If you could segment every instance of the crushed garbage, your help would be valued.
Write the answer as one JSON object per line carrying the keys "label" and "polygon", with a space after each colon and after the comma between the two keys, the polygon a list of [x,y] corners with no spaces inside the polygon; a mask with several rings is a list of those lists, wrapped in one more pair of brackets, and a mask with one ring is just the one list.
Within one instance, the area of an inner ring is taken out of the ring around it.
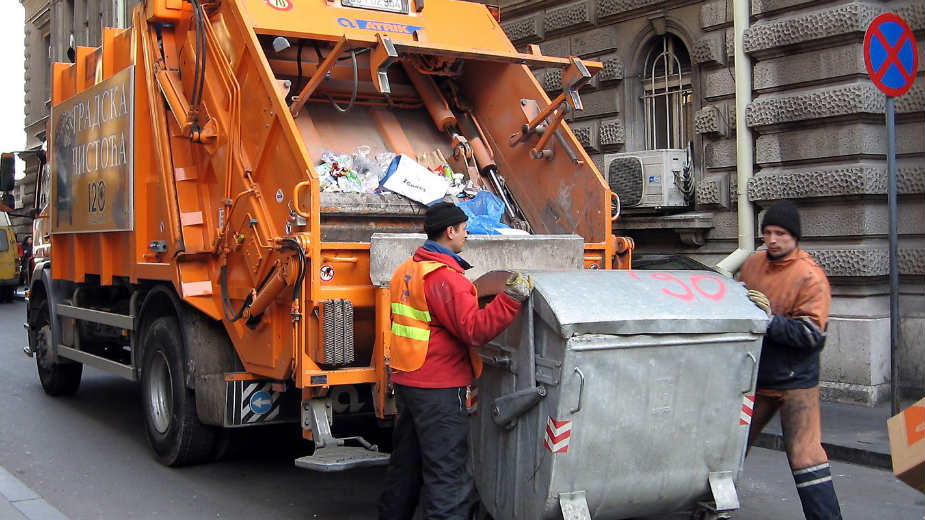
{"label": "crushed garbage", "polygon": [[321,154],[321,163],[315,167],[322,192],[361,193],[369,194],[394,192],[423,204],[430,204],[443,200],[450,200],[458,204],[469,217],[468,232],[474,234],[500,234],[521,233],[501,222],[504,212],[503,202],[494,194],[473,183],[466,174],[455,172],[439,149],[418,154],[413,158],[407,155],[388,152],[373,153],[371,146],[363,145],[354,149],[352,153],[325,151]]}

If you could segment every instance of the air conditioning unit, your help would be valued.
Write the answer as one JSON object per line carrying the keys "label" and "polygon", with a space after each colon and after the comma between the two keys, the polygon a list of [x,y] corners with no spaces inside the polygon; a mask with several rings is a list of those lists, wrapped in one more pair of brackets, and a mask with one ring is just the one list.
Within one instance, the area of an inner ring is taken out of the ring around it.
{"label": "air conditioning unit", "polygon": [[618,194],[622,209],[635,209],[658,210],[688,207],[693,193],[693,171],[688,149],[658,149],[635,152],[608,154],[604,155],[604,175],[612,191]]}

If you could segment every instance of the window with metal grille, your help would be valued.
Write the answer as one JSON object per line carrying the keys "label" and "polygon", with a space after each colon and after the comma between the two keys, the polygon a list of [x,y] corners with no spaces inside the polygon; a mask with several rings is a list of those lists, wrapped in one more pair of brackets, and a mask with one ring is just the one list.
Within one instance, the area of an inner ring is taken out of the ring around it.
{"label": "window with metal grille", "polygon": [[654,38],[647,53],[643,73],[643,96],[645,127],[645,149],[685,148],[693,135],[693,95],[691,79],[691,63],[689,54],[683,42],[676,35],[667,34]]}

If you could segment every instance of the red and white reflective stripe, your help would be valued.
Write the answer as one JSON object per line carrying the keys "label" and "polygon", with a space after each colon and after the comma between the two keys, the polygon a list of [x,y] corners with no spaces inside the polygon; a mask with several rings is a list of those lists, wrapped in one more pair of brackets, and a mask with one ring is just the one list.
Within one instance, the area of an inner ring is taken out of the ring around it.
{"label": "red and white reflective stripe", "polygon": [[548,417],[545,434],[544,446],[553,453],[564,453],[568,451],[570,436],[572,428],[572,421],[557,421],[551,417]]}
{"label": "red and white reflective stripe", "polygon": [[755,396],[751,395],[744,395],[743,398],[740,417],[739,425],[750,425],[753,413],[754,404]]}
{"label": "red and white reflective stripe", "polygon": [[478,395],[479,393],[478,386],[470,386],[468,389],[466,406],[469,414],[474,416],[478,414]]}

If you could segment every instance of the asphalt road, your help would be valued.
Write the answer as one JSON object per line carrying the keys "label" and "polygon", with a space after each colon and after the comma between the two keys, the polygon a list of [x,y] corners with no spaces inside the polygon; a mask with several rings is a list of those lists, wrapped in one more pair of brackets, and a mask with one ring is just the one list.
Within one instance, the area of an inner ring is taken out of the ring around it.
{"label": "asphalt road", "polygon": [[[293,460],[306,452],[307,446],[297,441],[299,430],[265,432],[241,446],[241,454],[232,460],[188,468],[172,469],[159,465],[151,455],[145,436],[136,385],[85,366],[81,388],[73,398],[50,398],[43,393],[35,373],[34,361],[21,353],[25,342],[23,302],[0,304],[0,403],[0,464],[71,519],[256,519],[375,519],[375,504],[384,474],[382,467],[327,475],[294,468]],[[922,520],[925,503],[924,496],[898,481],[887,471],[841,463],[831,464],[845,519],[869,519]],[[738,487],[742,508],[736,518],[759,520],[797,519],[803,517],[784,454],[756,448],[749,459]]]}

